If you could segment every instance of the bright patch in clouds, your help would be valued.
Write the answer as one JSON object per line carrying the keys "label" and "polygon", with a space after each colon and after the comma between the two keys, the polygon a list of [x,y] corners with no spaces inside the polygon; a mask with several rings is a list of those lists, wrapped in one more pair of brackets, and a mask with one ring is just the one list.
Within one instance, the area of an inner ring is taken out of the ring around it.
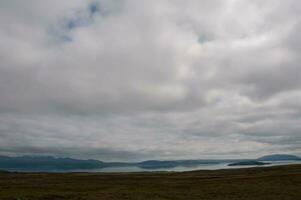
{"label": "bright patch in clouds", "polygon": [[5,0],[0,2],[0,154],[16,155],[23,154],[41,154],[114,160],[174,159],[193,158],[252,157],[269,153],[286,153],[301,154],[301,138],[300,134],[301,100],[300,58],[301,45],[300,34],[301,27],[300,4],[298,0],[235,1],[231,0],[192,0],[188,2],[173,0],[140,1],[136,0],[90,0],[51,1],[31,0],[25,1]]}

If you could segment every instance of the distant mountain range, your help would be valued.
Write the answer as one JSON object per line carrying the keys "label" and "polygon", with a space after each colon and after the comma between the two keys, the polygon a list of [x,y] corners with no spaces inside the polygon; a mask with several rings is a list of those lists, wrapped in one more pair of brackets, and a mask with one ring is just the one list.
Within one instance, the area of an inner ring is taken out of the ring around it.
{"label": "distant mountain range", "polygon": [[297,160],[301,160],[301,158],[293,155],[277,154],[260,157],[261,158],[256,159],[227,159],[215,160],[211,159],[203,160],[205,159],[195,160],[151,160],[140,162],[133,163],[119,162],[104,162],[97,160],[92,159],[86,160],[77,159],[69,158],[58,158],[50,156],[22,156],[18,157],[0,156],[0,170],[7,170],[16,171],[20,170],[31,171],[45,171],[68,170],[85,170],[98,169],[110,167],[119,167],[134,166],[145,169],[157,169],[172,168],[181,166],[186,167],[191,167],[200,165],[204,165],[224,163],[237,163],[250,164],[263,161],[274,161]]}
{"label": "distant mountain range", "polygon": [[272,155],[268,155],[258,158],[254,160],[241,161],[228,164],[228,166],[244,166],[248,165],[255,166],[267,165],[271,163],[266,162],[268,161],[272,162],[273,161],[296,161],[301,160],[301,158],[294,155],[280,154],[274,154]]}
{"label": "distant mountain range", "polygon": [[13,169],[19,170],[17,169],[26,170],[62,170],[83,169],[87,169],[100,168],[104,167],[105,163],[100,161],[91,159],[89,160],[84,160],[68,158],[57,158],[49,156],[37,156],[39,157],[31,156],[12,157],[4,156],[0,156],[0,169],[8,169],[15,170]]}
{"label": "distant mountain range", "polygon": [[258,158],[257,160],[262,161],[278,161],[293,160],[301,160],[301,158],[294,155],[280,154],[272,154],[274,155],[269,155]]}

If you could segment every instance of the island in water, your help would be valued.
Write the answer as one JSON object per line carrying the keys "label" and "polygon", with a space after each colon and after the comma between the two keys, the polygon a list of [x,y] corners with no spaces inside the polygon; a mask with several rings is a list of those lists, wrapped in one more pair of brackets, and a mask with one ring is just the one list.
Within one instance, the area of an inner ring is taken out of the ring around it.
{"label": "island in water", "polygon": [[232,163],[228,164],[228,166],[245,166],[252,165],[256,166],[269,165],[270,163],[263,162],[252,160],[248,161],[244,161]]}

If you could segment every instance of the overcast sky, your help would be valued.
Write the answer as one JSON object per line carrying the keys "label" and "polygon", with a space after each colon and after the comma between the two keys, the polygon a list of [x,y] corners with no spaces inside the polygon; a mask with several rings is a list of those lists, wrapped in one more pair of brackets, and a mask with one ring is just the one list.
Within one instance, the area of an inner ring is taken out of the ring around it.
{"label": "overcast sky", "polygon": [[153,159],[232,158],[253,158],[270,153],[289,153],[301,156],[301,0],[163,0],[146,1],[136,0],[25,0],[0,0],[0,155],[42,155],[69,156],[77,158],[92,158],[108,161],[131,161]]}

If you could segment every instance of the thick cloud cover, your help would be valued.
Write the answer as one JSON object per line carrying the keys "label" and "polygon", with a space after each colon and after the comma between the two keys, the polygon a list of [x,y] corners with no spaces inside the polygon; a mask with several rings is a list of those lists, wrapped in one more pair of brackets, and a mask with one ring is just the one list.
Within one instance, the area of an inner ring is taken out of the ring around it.
{"label": "thick cloud cover", "polygon": [[0,154],[10,155],[29,154],[41,154],[101,159],[106,160],[128,160],[194,158],[253,157],[269,153],[293,153],[301,156],[301,80],[300,76],[301,28],[301,2],[297,0],[253,0],[193,0],[189,1],[169,0],[142,1],[138,0],[74,0],[70,1],[18,0],[2,0],[0,7]]}

